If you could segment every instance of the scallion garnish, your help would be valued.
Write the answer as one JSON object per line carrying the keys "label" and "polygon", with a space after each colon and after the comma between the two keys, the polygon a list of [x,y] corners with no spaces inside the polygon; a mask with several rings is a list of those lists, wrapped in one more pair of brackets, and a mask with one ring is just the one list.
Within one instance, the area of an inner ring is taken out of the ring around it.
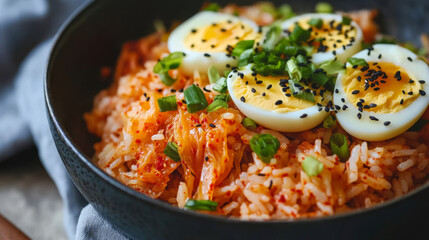
{"label": "scallion garnish", "polygon": [[328,115],[324,120],[322,125],[323,125],[324,128],[332,128],[336,126],[336,120],[335,116],[332,115]]}
{"label": "scallion garnish", "polygon": [[323,20],[321,19],[312,18],[308,23],[309,25],[314,27],[318,29],[321,29],[323,25]]}
{"label": "scallion garnish", "polygon": [[208,75],[210,83],[215,83],[219,80],[220,76],[220,75],[218,71],[215,66],[211,66],[208,70]]}
{"label": "scallion garnish", "polygon": [[315,12],[318,13],[333,13],[333,8],[331,4],[324,2],[318,2],[320,3],[316,4],[315,8]]}
{"label": "scallion garnish", "polygon": [[242,122],[241,122],[244,127],[249,130],[254,130],[256,129],[256,125],[255,121],[251,119],[246,117],[246,118],[243,119]]}
{"label": "scallion garnish", "polygon": [[213,87],[213,91],[214,90],[220,93],[226,93],[227,91],[227,79],[225,77],[221,77],[216,83]]}
{"label": "scallion garnish", "polygon": [[300,69],[298,68],[297,61],[295,58],[290,58],[286,63],[286,67],[290,77],[295,82],[297,82],[301,80],[302,76]]}
{"label": "scallion garnish", "polygon": [[350,57],[352,58],[348,58],[348,62],[353,66],[358,65],[356,66],[361,66],[366,67],[364,66],[369,66],[365,59],[360,58],[356,58]]}
{"label": "scallion garnish", "polygon": [[251,48],[252,49],[248,49],[241,53],[240,58],[239,56],[238,67],[242,67],[248,65],[250,61],[251,54],[253,53],[253,49]]}
{"label": "scallion garnish", "polygon": [[173,52],[159,61],[157,63],[153,68],[153,72],[159,74],[161,80],[165,85],[170,86],[176,81],[176,80],[171,77],[168,73],[169,70],[178,68],[179,67],[184,56],[185,55],[181,52]]}
{"label": "scallion garnish", "polygon": [[216,95],[214,98],[214,101],[219,100],[226,101],[224,102],[229,102],[230,98],[230,95],[228,94],[218,94],[220,95]]}
{"label": "scallion garnish", "polygon": [[283,19],[287,19],[292,17],[296,15],[295,14],[291,6],[287,4],[282,4],[278,9],[278,14],[279,18]]}
{"label": "scallion garnish", "polygon": [[221,95],[217,95],[214,97],[214,101],[207,107],[207,112],[212,112],[217,110],[223,107],[223,108],[227,109],[228,107],[228,102],[230,98],[231,97],[227,94],[219,94]]}
{"label": "scallion garnish", "polygon": [[336,154],[339,158],[340,158],[341,162],[345,162],[349,159],[350,155],[349,147],[348,144],[346,136],[340,133],[335,133],[337,134],[333,134],[330,138],[330,145],[332,153]]}
{"label": "scallion garnish", "polygon": [[239,42],[238,42],[234,48],[232,52],[232,55],[238,57],[246,50],[252,48],[253,48],[254,42],[256,41],[252,40],[243,40]]}
{"label": "scallion garnish", "polygon": [[176,143],[172,142],[168,142],[163,152],[166,156],[173,160],[173,161],[178,162],[181,160],[180,157],[178,150],[178,145]]}
{"label": "scallion garnish", "polygon": [[319,84],[321,86],[325,86],[326,83],[330,80],[329,75],[328,77],[325,73],[319,72],[315,73],[312,73],[311,78],[312,82],[315,83]]}
{"label": "scallion garnish", "polygon": [[294,81],[293,81],[289,79],[288,81],[289,85],[291,91],[293,96],[296,98],[297,98],[312,102],[315,102],[315,98],[312,92],[306,92],[301,90],[297,87],[295,85]]}
{"label": "scallion garnish", "polygon": [[220,10],[221,6],[217,3],[212,3],[208,5],[204,10],[205,11],[209,11],[218,12]]}
{"label": "scallion garnish", "polygon": [[275,25],[268,30],[262,46],[264,50],[270,51],[274,49],[276,43],[280,40],[281,36],[282,29],[279,26]]}
{"label": "scallion garnish", "polygon": [[211,211],[216,211],[218,204],[218,203],[213,201],[207,200],[202,200],[188,199],[186,203],[185,204],[185,208],[188,209],[194,210]]}
{"label": "scallion garnish", "polygon": [[294,29],[290,36],[291,41],[298,44],[298,43],[307,41],[310,38],[311,32],[307,30],[305,30],[298,25],[295,25]]}
{"label": "scallion garnish", "polygon": [[172,111],[177,109],[177,106],[176,95],[172,95],[170,96],[161,98],[157,100],[160,111],[161,112]]}
{"label": "scallion garnish", "polygon": [[311,177],[319,175],[323,170],[324,166],[319,160],[312,156],[307,156],[302,163],[302,168],[305,173],[309,176]]}
{"label": "scallion garnish", "polygon": [[184,96],[187,104],[187,108],[188,112],[193,113],[200,111],[204,109],[208,106],[208,103],[202,90],[194,84],[193,84],[184,90]]}
{"label": "scallion garnish", "polygon": [[279,140],[270,134],[255,134],[250,141],[250,146],[252,151],[256,153],[259,158],[265,163],[269,163],[270,161],[274,156],[277,152],[280,146],[280,144]]}
{"label": "scallion garnish", "polygon": [[348,16],[343,16],[342,19],[342,24],[345,25],[350,25],[351,23],[351,18],[347,17]]}
{"label": "scallion garnish", "polygon": [[337,60],[329,60],[331,61],[326,61],[320,64],[319,67],[325,71],[327,75],[332,76],[339,73],[340,72],[344,71],[344,64]]}

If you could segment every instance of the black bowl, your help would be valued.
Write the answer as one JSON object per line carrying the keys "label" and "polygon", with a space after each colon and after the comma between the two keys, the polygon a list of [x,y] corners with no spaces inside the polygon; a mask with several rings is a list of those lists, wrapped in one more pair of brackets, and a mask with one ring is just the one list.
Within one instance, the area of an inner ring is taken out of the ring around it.
{"label": "black bowl", "polygon": [[[127,41],[137,39],[153,31],[153,19],[161,19],[168,23],[175,19],[185,19],[195,14],[201,4],[197,1],[125,1],[105,0],[91,2],[84,6],[67,21],[57,36],[50,56],[45,85],[45,95],[50,126],[57,148],[66,167],[74,182],[83,195],[94,207],[102,215],[116,228],[127,236],[138,239],[263,239],[267,237],[275,239],[292,238],[325,238],[352,239],[399,238],[418,233],[423,234],[429,212],[429,184],[425,185],[405,196],[372,208],[323,218],[260,222],[256,221],[243,221],[236,219],[213,216],[179,209],[164,202],[152,199],[125,186],[102,171],[90,159],[94,152],[92,146],[97,139],[88,132],[82,117],[83,113],[90,111],[94,95],[111,83],[100,79],[99,73],[102,66],[114,66],[122,44]],[[418,42],[420,32],[429,32],[429,25],[424,25],[424,20],[429,10],[429,2],[423,0],[419,1],[344,0],[333,4],[337,9],[348,10],[366,8],[376,8],[380,10],[380,17],[383,30],[403,40]],[[287,1],[299,12],[312,11],[316,1],[296,1]],[[238,1],[237,4],[244,4],[252,1]],[[226,0],[219,3],[226,4]]]}

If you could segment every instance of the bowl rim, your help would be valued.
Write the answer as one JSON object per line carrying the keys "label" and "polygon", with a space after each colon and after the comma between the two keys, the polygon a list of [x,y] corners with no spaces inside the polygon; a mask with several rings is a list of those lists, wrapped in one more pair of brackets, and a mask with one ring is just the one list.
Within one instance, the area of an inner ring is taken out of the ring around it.
{"label": "bowl rim", "polygon": [[[408,198],[429,189],[429,182],[424,183],[406,194],[368,208],[362,208],[332,215],[317,217],[305,217],[286,219],[254,220],[246,220],[235,217],[230,217],[219,215],[209,214],[180,208],[158,199],[154,199],[125,185],[106,173],[92,162],[73,142],[68,132],[56,117],[56,110],[54,109],[50,86],[52,81],[51,72],[53,61],[65,37],[71,30],[77,21],[85,17],[86,13],[105,1],[96,1],[92,0],[83,4],[74,11],[66,20],[55,35],[49,54],[44,74],[43,88],[46,107],[48,115],[55,129],[51,129],[51,136],[56,129],[63,141],[70,149],[84,164],[86,168],[93,172],[110,185],[117,190],[145,204],[149,204],[153,206],[180,216],[196,218],[211,221],[232,224],[248,224],[262,226],[280,224],[310,224],[320,222],[339,220],[343,219],[372,213],[404,201]],[[61,158],[63,162],[66,161]],[[70,171],[66,168],[68,173]],[[85,198],[85,195],[81,193]]]}

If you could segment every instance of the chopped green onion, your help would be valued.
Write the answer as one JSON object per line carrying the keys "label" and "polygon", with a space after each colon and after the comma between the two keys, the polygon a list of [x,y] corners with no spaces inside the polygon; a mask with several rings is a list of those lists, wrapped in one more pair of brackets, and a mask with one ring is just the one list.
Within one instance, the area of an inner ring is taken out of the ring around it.
{"label": "chopped green onion", "polygon": [[168,142],[163,152],[166,156],[173,160],[173,161],[178,162],[181,160],[180,157],[178,150],[178,145],[176,143],[172,142]]}
{"label": "chopped green onion", "polygon": [[307,175],[311,177],[319,175],[323,170],[324,166],[319,160],[314,157],[310,156],[307,156],[302,163],[302,168],[303,170]]}
{"label": "chopped green onion", "polygon": [[324,69],[327,75],[331,76],[339,73],[340,72],[344,71],[344,64],[337,60],[329,60],[331,61],[326,61],[320,64],[319,68]]}
{"label": "chopped green onion", "polygon": [[274,156],[277,152],[280,146],[280,144],[279,140],[270,134],[255,134],[250,141],[250,146],[252,151],[256,153],[259,158],[265,163],[269,163],[270,161]]}
{"label": "chopped green onion", "polygon": [[330,145],[332,153],[336,154],[339,158],[340,158],[341,162],[345,162],[349,159],[350,155],[350,153],[348,143],[346,136],[340,133],[335,133],[337,134],[333,134],[330,138]]}
{"label": "chopped green onion", "polygon": [[348,58],[348,62],[352,65],[355,66],[353,65],[364,66],[368,66],[368,64],[365,59],[360,58],[356,58],[350,57],[352,58]]}
{"label": "chopped green onion", "polygon": [[279,42],[279,41],[281,37],[282,30],[279,26],[275,25],[268,30],[262,46],[264,50],[268,50],[269,51],[273,50],[277,42]]}
{"label": "chopped green onion", "polygon": [[158,74],[162,82],[167,86],[170,86],[177,80],[173,78],[167,73],[169,72],[163,72]]}
{"label": "chopped green onion", "polygon": [[218,204],[218,203],[213,201],[207,200],[202,200],[188,199],[186,203],[185,204],[185,208],[188,209],[194,210],[211,211],[216,211]]}
{"label": "chopped green onion", "polygon": [[321,29],[323,25],[323,20],[321,19],[312,18],[308,23],[309,25],[318,28],[316,29]]}
{"label": "chopped green onion", "polygon": [[411,128],[406,131],[420,131],[425,125],[429,123],[429,120],[428,120],[421,118],[411,127]]}
{"label": "chopped green onion", "polygon": [[298,47],[294,46],[285,46],[284,49],[284,54],[290,56],[295,56],[298,52]]}
{"label": "chopped green onion", "polygon": [[313,73],[313,72],[310,67],[306,66],[299,66],[300,71],[302,75],[302,79],[309,79]]}
{"label": "chopped green onion", "polygon": [[316,72],[318,73],[313,73],[311,74],[311,78],[312,82],[319,84],[321,86],[325,86],[325,85],[330,79],[326,74],[321,72]]}
{"label": "chopped green onion", "polygon": [[170,96],[161,98],[157,100],[160,111],[161,112],[172,111],[177,109],[177,106],[176,95],[172,95]]}
{"label": "chopped green onion", "polygon": [[264,12],[268,13],[274,17],[275,18],[276,18],[278,13],[277,13],[276,9],[272,3],[270,2],[261,2],[259,5],[260,9]]}
{"label": "chopped green onion", "polygon": [[226,93],[227,91],[227,79],[225,77],[221,77],[216,83],[213,87],[213,91],[214,90],[220,93]]}
{"label": "chopped green onion", "polygon": [[157,20],[154,20],[154,27],[157,32],[165,32],[166,30],[166,29],[165,25],[163,21],[159,19],[155,19]]}
{"label": "chopped green onion", "polygon": [[256,41],[252,40],[243,40],[239,42],[238,42],[234,48],[232,52],[232,55],[238,57],[246,50],[252,48],[253,48],[254,42]]}
{"label": "chopped green onion", "polygon": [[351,23],[351,18],[347,17],[348,16],[343,16],[342,19],[342,24],[345,25],[350,25]]}
{"label": "chopped green onion", "polygon": [[219,80],[220,76],[220,75],[218,71],[215,66],[211,66],[208,70],[208,75],[210,83],[215,83]]}
{"label": "chopped green onion", "polygon": [[283,19],[284,20],[292,17],[296,15],[295,14],[291,6],[287,4],[283,4],[278,8],[278,12],[279,18]]}
{"label": "chopped green onion", "polygon": [[214,100],[207,108],[207,112],[212,112],[217,110],[223,107],[223,108],[227,109],[228,107],[228,103],[226,101],[222,100],[218,99],[220,100]]}
{"label": "chopped green onion", "polygon": [[165,85],[170,86],[176,81],[176,80],[171,77],[168,73],[169,70],[178,68],[179,67],[184,56],[185,55],[181,52],[174,52],[157,62],[153,69],[154,73],[158,73],[161,80]]}
{"label": "chopped green onion", "polygon": [[331,4],[324,2],[318,2],[320,3],[316,4],[315,8],[315,12],[318,13],[333,13],[333,8]]}
{"label": "chopped green onion", "polygon": [[246,118],[243,119],[242,122],[241,122],[244,127],[249,130],[255,130],[257,126],[256,125],[255,121],[251,119],[246,117]]}
{"label": "chopped green onion", "polygon": [[289,79],[289,81],[288,79],[290,89],[292,93],[295,98],[301,99],[312,102],[315,102],[315,98],[313,94],[314,93],[302,91],[300,90],[296,87],[295,86],[293,81]]}
{"label": "chopped green onion", "polygon": [[205,11],[209,11],[218,12],[220,10],[221,6],[217,3],[212,3],[208,5],[204,10]]}
{"label": "chopped green onion", "polygon": [[294,29],[290,36],[290,39],[294,42],[298,44],[298,43],[307,41],[310,38],[311,32],[307,30],[305,30],[298,25],[295,25]]}
{"label": "chopped green onion", "polygon": [[208,103],[202,90],[194,84],[193,84],[186,89],[185,88],[184,95],[187,104],[187,108],[188,112],[193,113],[197,112],[204,109],[208,106]]}
{"label": "chopped green onion", "polygon": [[288,60],[286,64],[287,68],[287,70],[291,79],[296,82],[300,81],[302,77],[302,75],[298,67],[297,62],[295,58],[292,58]]}
{"label": "chopped green onion", "polygon": [[336,117],[332,115],[328,115],[324,120],[322,125],[323,125],[324,128],[332,128],[336,126]]}
{"label": "chopped green onion", "polygon": [[248,49],[241,53],[240,57],[239,58],[238,67],[242,67],[248,65],[250,61],[250,57],[253,52],[253,51],[252,47],[251,49]]}
{"label": "chopped green onion", "polygon": [[214,98],[214,101],[219,100],[226,101],[224,102],[229,102],[230,98],[230,95],[228,94],[218,94],[220,95],[216,95]]}

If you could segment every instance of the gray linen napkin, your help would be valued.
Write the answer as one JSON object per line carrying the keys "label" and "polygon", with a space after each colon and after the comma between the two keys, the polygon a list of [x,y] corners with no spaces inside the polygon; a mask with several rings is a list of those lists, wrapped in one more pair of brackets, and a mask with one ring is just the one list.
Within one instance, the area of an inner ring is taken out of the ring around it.
{"label": "gray linen napkin", "polygon": [[[69,0],[0,0],[0,113],[0,161],[23,149],[29,145],[33,139],[38,149],[40,159],[56,185],[64,204],[64,222],[67,234],[69,239],[127,239],[111,227],[85,200],[74,185],[65,169],[56,149],[47,123],[43,92],[43,77],[49,53],[53,43],[52,39],[42,42],[57,31],[59,26],[65,19],[82,1]],[[37,46],[33,51],[29,52],[33,47]]]}

